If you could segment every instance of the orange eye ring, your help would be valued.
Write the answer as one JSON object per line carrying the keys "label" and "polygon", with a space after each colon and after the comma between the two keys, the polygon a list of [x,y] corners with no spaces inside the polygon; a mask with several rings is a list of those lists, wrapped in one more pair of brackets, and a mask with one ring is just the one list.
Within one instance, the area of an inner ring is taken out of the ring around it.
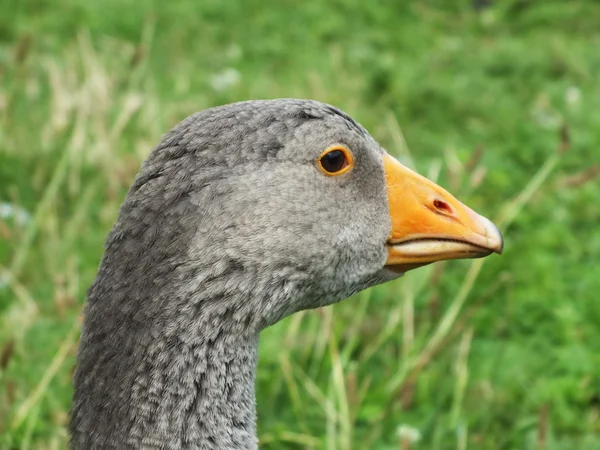
{"label": "orange eye ring", "polygon": [[337,144],[327,148],[319,157],[317,161],[318,168],[327,176],[337,176],[345,173],[352,169],[354,165],[354,162],[352,154],[349,149],[342,145]]}

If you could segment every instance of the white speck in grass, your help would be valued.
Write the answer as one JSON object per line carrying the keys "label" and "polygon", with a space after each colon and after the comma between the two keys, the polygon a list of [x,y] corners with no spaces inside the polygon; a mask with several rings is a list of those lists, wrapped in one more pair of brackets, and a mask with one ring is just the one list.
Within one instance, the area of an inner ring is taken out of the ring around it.
{"label": "white speck in grass", "polygon": [[540,111],[535,117],[538,124],[543,128],[549,130],[555,130],[559,128],[562,123],[561,116],[553,111],[548,110],[546,111]]}
{"label": "white speck in grass", "polygon": [[556,130],[564,123],[560,113],[552,107],[549,97],[544,94],[539,96],[533,106],[531,113],[534,120],[540,127],[550,130]]}
{"label": "white speck in grass", "polygon": [[212,88],[216,91],[224,91],[238,84],[241,80],[241,75],[236,69],[228,68],[212,76],[210,84]]}
{"label": "white speck in grass", "polygon": [[420,431],[416,428],[406,424],[401,424],[397,429],[397,434],[401,441],[408,441],[409,443],[413,443],[417,442],[421,439],[421,435]]}
{"label": "white speck in grass", "polygon": [[31,219],[31,215],[28,211],[23,208],[13,205],[9,203],[4,202],[0,204],[0,219],[13,220],[16,224],[21,225],[25,225]]}
{"label": "white speck in grass", "polygon": [[581,97],[581,92],[579,88],[575,86],[571,86],[566,89],[565,94],[565,102],[571,106],[575,106],[580,103]]}

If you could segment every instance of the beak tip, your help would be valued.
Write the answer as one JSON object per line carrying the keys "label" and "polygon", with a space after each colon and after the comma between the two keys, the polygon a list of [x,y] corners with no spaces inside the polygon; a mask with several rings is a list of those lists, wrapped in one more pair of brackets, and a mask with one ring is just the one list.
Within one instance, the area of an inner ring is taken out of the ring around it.
{"label": "beak tip", "polygon": [[491,229],[491,233],[493,241],[495,241],[495,245],[492,246],[493,251],[498,254],[500,255],[503,253],[504,249],[504,239],[501,232],[500,231],[495,224],[493,224],[490,220]]}
{"label": "beak tip", "polygon": [[483,230],[479,231],[484,233],[487,241],[486,247],[493,252],[498,254],[502,254],[504,249],[504,240],[502,234],[496,225],[491,221],[485,217],[478,215],[479,222],[482,226]]}
{"label": "beak tip", "polygon": [[499,255],[502,255],[504,250],[504,244],[503,240],[500,244],[500,245],[493,251]]}
{"label": "beak tip", "polygon": [[500,255],[503,254],[504,250],[504,240],[501,235],[501,240],[498,249],[497,248],[496,253]]}

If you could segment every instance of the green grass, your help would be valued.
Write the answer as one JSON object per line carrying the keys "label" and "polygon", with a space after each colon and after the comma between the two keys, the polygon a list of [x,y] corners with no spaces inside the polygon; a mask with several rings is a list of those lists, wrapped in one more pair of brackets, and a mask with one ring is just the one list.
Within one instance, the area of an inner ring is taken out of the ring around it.
{"label": "green grass", "polygon": [[[0,207],[0,449],[64,449],[80,309],[101,257],[103,241],[141,161],[164,132],[191,113],[218,104],[251,98],[308,97],[336,104],[354,116],[394,155],[442,184],[475,209],[501,223],[506,239],[506,254],[474,262],[456,261],[420,269],[393,283],[372,289],[330,308],[298,314],[263,332],[257,383],[260,440],[264,449],[479,449],[600,450],[600,53],[600,3],[591,1],[498,1],[478,14],[468,1],[367,2],[355,0],[153,2],[61,0],[11,0],[0,3],[0,204],[22,209],[29,216],[19,219]],[[419,431],[420,441],[410,443],[411,429]]]}

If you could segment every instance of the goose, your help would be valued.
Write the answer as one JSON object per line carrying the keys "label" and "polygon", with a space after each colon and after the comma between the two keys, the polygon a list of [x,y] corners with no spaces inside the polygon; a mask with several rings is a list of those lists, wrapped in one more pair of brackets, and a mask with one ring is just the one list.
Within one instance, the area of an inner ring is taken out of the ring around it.
{"label": "goose", "polygon": [[247,100],[194,113],[166,134],[142,165],[122,205],[115,224],[106,241],[97,276],[88,291],[74,377],[74,394],[69,426],[71,449],[257,449],[255,376],[260,331],[294,312],[333,304],[371,286],[398,278],[408,271],[440,260],[481,257],[502,252],[503,238],[494,224],[457,200],[444,189],[406,167],[387,153],[356,120],[335,107],[308,99]]}

